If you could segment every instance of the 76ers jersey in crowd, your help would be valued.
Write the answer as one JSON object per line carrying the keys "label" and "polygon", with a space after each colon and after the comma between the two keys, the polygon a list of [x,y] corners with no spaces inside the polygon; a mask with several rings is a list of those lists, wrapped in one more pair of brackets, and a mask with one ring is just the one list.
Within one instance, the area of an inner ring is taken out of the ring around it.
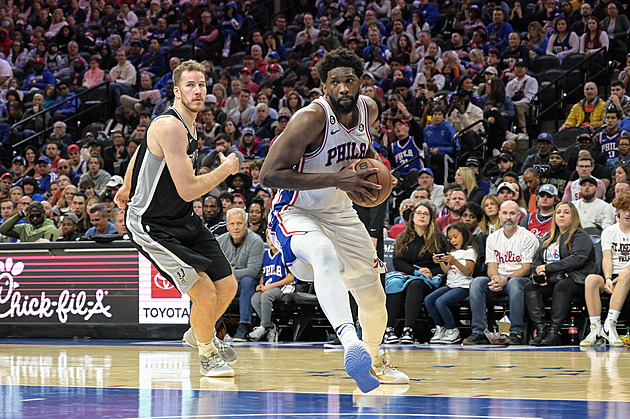
{"label": "76ers jersey in crowd", "polygon": [[[357,124],[349,129],[343,126],[337,119],[329,103],[325,97],[321,97],[312,102],[322,107],[326,116],[326,123],[321,146],[316,150],[306,153],[294,168],[298,171],[304,173],[337,173],[355,160],[364,158],[372,140],[369,131],[369,116],[367,103],[364,98],[360,96],[357,105],[359,115]],[[349,208],[352,204],[345,191],[331,187],[327,188],[300,191],[282,190],[276,195],[273,204],[274,210],[279,211],[293,206],[304,210],[335,213]]]}

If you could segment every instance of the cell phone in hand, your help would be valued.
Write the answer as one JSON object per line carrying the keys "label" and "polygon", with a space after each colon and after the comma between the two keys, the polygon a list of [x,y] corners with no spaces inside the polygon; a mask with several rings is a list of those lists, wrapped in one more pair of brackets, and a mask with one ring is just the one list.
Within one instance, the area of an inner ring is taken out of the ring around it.
{"label": "cell phone in hand", "polygon": [[435,258],[436,257],[440,259],[446,255],[446,253],[437,253],[439,254],[435,254]]}
{"label": "cell phone in hand", "polygon": [[545,275],[533,275],[532,278],[535,283],[541,285],[546,283],[547,281],[547,279]]}

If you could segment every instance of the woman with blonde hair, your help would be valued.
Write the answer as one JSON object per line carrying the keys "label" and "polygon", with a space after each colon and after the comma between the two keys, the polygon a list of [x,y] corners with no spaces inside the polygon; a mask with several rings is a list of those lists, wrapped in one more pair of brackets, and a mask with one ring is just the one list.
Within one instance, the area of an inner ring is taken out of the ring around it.
{"label": "woman with blonde hair", "polygon": [[522,39],[521,44],[528,48],[529,52],[530,59],[533,59],[539,56],[546,55],[546,51],[549,40],[545,34],[545,32],[541,23],[537,21],[529,22],[527,35]]}
{"label": "woman with blonde hair", "polygon": [[496,195],[491,195],[484,196],[481,202],[481,207],[484,213],[484,217],[480,221],[479,226],[483,233],[490,234],[496,231],[501,228],[501,225],[499,217],[500,202]]}
{"label": "woman with blonde hair", "polygon": [[[595,252],[593,244],[588,234],[580,226],[580,218],[576,207],[571,202],[561,202],[556,207],[552,221],[551,230],[543,238],[543,242],[534,257],[532,266],[534,273],[532,281],[526,284],[524,290],[525,299],[530,319],[535,323],[537,333],[535,338],[530,341],[530,345],[554,346],[562,344],[560,332],[563,324],[571,309],[572,297],[584,295],[584,286],[586,278],[590,273],[595,271]],[[546,319],[544,299],[552,297],[551,324]]]}
{"label": "woman with blonde hair", "polygon": [[[416,204],[402,233],[399,234],[394,245],[393,265],[395,270],[401,273],[417,277],[422,275],[428,278],[432,278],[441,273],[441,268],[433,259],[434,254],[443,253],[447,246],[446,239],[437,227],[434,206],[429,200],[423,200]],[[405,321],[400,342],[404,344],[414,344],[413,328],[422,307],[424,297],[432,291],[432,287],[422,279],[409,279],[404,285],[402,290],[389,288],[386,284],[388,321],[383,343],[398,343],[399,338],[395,331],[396,319],[404,298],[405,314]]]}
{"label": "woman with blonde hair", "polygon": [[78,188],[73,185],[69,185],[64,188],[60,198],[57,201],[55,207],[60,208],[58,209],[63,213],[69,212],[72,202],[72,198],[75,193],[79,192]]}
{"label": "woman with blonde hair", "polygon": [[464,190],[468,202],[474,202],[478,204],[481,204],[484,194],[480,187],[477,184],[475,174],[471,168],[467,167],[461,167],[456,171],[455,178],[455,182],[461,186]]}
{"label": "woman with blonde hair", "polygon": [[226,106],[225,105],[228,95],[227,96],[227,91],[223,85],[223,84],[219,83],[215,83],[212,88],[212,94],[214,94],[217,99],[217,109],[222,109]]}

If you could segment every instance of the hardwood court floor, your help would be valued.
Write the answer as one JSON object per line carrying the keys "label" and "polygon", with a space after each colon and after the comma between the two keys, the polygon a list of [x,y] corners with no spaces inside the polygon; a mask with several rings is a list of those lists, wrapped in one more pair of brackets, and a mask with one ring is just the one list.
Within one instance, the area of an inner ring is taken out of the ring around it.
{"label": "hardwood court floor", "polygon": [[322,344],[235,344],[239,357],[235,379],[207,379],[200,376],[197,352],[178,342],[10,340],[0,340],[0,417],[16,418],[193,417],[453,417],[508,418],[517,417],[630,418],[630,353],[626,348],[582,351],[575,346],[545,349],[526,347],[472,347],[386,346],[392,363],[410,376],[411,384],[382,386],[365,396],[343,370],[343,351],[339,349],[324,349]]}

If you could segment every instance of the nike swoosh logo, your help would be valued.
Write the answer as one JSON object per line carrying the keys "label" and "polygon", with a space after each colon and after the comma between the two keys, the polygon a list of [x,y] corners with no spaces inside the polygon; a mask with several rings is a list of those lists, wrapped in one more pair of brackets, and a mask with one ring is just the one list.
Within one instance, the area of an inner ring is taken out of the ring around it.
{"label": "nike swoosh logo", "polygon": [[331,131],[331,135],[333,135],[340,131],[340,129],[335,130],[337,131]]}

